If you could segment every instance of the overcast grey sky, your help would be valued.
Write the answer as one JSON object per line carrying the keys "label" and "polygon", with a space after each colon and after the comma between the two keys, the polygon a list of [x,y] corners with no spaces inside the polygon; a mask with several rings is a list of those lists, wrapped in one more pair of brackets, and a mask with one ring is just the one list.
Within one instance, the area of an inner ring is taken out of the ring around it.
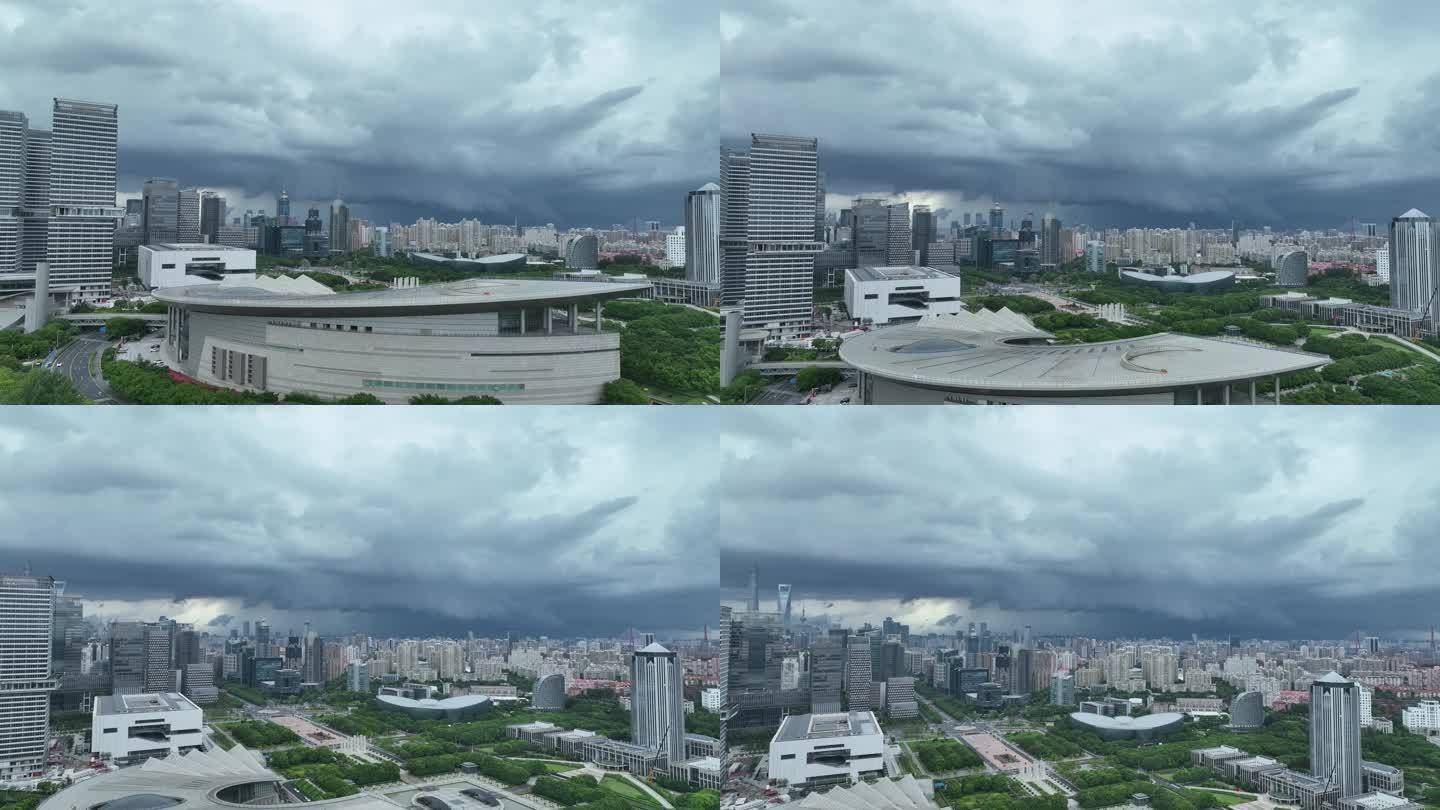
{"label": "overcast grey sky", "polygon": [[771,610],[777,582],[794,585],[794,614],[823,615],[852,626],[893,616],[918,632],[952,632],[958,622],[985,621],[1002,631],[1030,623],[1038,634],[1145,635],[1300,638],[1424,632],[1432,618],[1417,607],[1440,602],[1434,571],[1440,563],[1440,486],[1432,464],[1440,450],[1440,415],[1428,409],[1153,409],[1027,408],[908,411],[765,411],[721,439],[734,459],[709,491],[721,550],[722,601],[743,605],[749,567],[760,565],[763,604]]}
{"label": "overcast grey sky", "polygon": [[262,206],[273,214],[275,194],[286,184],[297,208],[342,192],[358,216],[411,223],[417,216],[604,226],[637,218],[679,222],[684,193],[715,177],[718,16],[712,5],[639,0],[597,4],[574,0],[417,0],[399,4],[385,0],[143,0],[139,5],[89,0],[0,0],[0,108],[24,111],[37,128],[48,128],[52,96],[116,103],[120,106],[122,191],[138,192],[146,176],[174,176],[187,185],[225,190],[234,210]]}
{"label": "overcast grey sky", "polygon": [[304,409],[12,409],[0,421],[0,571],[31,570],[68,581],[69,591],[86,597],[88,615],[152,619],[162,614],[199,624],[266,617],[278,630],[312,621],[321,632],[352,630],[384,634],[530,633],[557,636],[624,635],[630,627],[664,637],[697,636],[716,616],[717,551],[710,528],[696,519],[692,497],[718,475],[718,452],[693,442],[705,422],[686,409],[584,412],[513,409]]}
{"label": "overcast grey sky", "polygon": [[1383,223],[1411,207],[1440,208],[1440,71],[1431,55],[1440,27],[1440,4],[1396,6],[1383,0],[1348,0],[1319,4],[1302,0],[1093,0],[1079,4],[1062,0],[897,0],[881,3],[864,0],[726,0],[722,5],[722,136],[738,143],[752,131],[817,136],[834,208],[853,195],[902,195],[956,215],[1000,201],[1016,219],[1026,210],[1055,212],[1068,222],[1108,225],[1228,226],[1233,217],[1248,225],[1339,227],[1350,216]]}

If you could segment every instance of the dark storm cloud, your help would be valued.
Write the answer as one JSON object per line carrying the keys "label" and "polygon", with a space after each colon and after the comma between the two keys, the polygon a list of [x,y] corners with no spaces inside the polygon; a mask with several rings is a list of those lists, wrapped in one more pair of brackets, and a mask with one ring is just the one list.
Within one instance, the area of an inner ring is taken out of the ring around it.
{"label": "dark storm cloud", "polygon": [[[1413,608],[1440,599],[1440,589],[1425,572],[1440,560],[1432,529],[1440,515],[1440,490],[1422,461],[1440,449],[1440,418],[1420,410],[1369,415],[1337,412],[1225,413],[1198,423],[1153,412],[1035,411],[958,418],[920,417],[900,422],[884,412],[835,422],[817,415],[756,417],[816,437],[780,454],[760,452],[717,482],[713,519],[722,538],[721,599],[744,602],[751,565],[760,565],[763,595],[778,582],[790,583],[797,602],[821,605],[837,620],[857,622],[893,615],[926,630],[944,631],[965,620],[1103,635],[1187,635],[1192,632],[1280,637],[1339,637],[1364,627],[1368,632],[1411,632],[1428,623]],[[830,497],[757,485],[836,469],[853,470],[858,482],[877,477],[886,482],[877,497]],[[778,543],[768,526],[797,527]],[[824,440],[840,434],[866,437],[861,443]]]}
{"label": "dark storm cloud", "polygon": [[[148,176],[176,177],[185,185],[243,191],[246,200],[270,200],[284,186],[298,203],[344,195],[358,214],[383,222],[426,216],[601,226],[643,217],[678,222],[684,193],[713,178],[718,74],[718,15],[712,8],[639,0],[599,7],[576,0],[540,0],[520,5],[488,0],[425,0],[407,5],[402,20],[381,0],[319,0],[298,5],[259,0],[216,5],[190,0],[148,0],[142,13],[93,0],[46,3],[0,0],[0,108],[24,111],[43,129],[53,95],[119,104],[121,125],[121,191],[134,193]],[[203,47],[194,40],[196,20],[205,20]]]}
{"label": "dark storm cloud", "polygon": [[1383,5],[1364,0],[1328,5],[1324,14],[1290,0],[1225,0],[1207,5],[1204,15],[1179,0],[1112,0],[1083,4],[1030,0],[1001,4],[905,1],[881,4],[850,0],[819,6],[794,0],[728,3],[722,11],[722,138],[731,142],[752,131],[818,136],[828,192],[840,196],[888,192],[961,212],[982,210],[998,200],[1016,216],[1028,209],[1094,225],[1228,225],[1230,220],[1278,226],[1336,226],[1351,216],[1381,222],[1414,205],[1434,204],[1439,170],[1440,77],[1424,55],[1440,26],[1440,7],[1423,7],[1398,32],[1387,25]]}
{"label": "dark storm cloud", "polygon": [[713,534],[694,528],[678,505],[712,473],[702,449],[679,460],[663,449],[695,428],[685,413],[644,419],[598,414],[581,434],[570,419],[520,413],[479,421],[455,411],[407,416],[300,412],[175,410],[158,414],[133,411],[97,413],[16,412],[0,426],[0,569],[29,568],[64,580],[103,617],[170,615],[212,626],[266,615],[278,627],[311,620],[329,632],[349,629],[411,633],[516,631],[554,635],[618,634],[632,626],[664,633],[692,633],[713,620],[717,566]]}

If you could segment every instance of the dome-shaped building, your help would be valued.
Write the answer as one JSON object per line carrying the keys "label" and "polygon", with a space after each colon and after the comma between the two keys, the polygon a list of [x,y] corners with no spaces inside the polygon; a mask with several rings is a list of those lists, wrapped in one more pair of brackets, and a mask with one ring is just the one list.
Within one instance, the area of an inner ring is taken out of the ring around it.
{"label": "dome-shaped building", "polygon": [[563,710],[565,706],[565,691],[564,674],[554,673],[537,679],[534,683],[531,704],[532,708],[544,710]]}
{"label": "dome-shaped building", "polygon": [[1263,726],[1264,721],[1263,704],[1263,694],[1258,691],[1247,691],[1238,695],[1233,699],[1230,707],[1231,723],[1232,730],[1246,730],[1257,729]]}

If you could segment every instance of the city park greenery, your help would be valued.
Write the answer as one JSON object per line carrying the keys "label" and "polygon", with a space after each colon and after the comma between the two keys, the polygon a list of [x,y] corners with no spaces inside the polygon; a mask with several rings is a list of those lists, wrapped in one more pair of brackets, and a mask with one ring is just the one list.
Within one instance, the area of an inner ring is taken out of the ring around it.
{"label": "city park greenery", "polygon": [[[605,303],[606,317],[625,324],[620,334],[621,377],[666,400],[681,402],[703,401],[704,397],[719,393],[719,357],[721,340],[718,316],[680,305],[669,305],[651,301],[622,299]],[[634,391],[627,386],[613,392],[634,399]],[[607,401],[612,392],[607,391]]]}
{"label": "city park greenery", "polygon": [[924,768],[933,774],[943,774],[973,768],[982,767],[984,763],[980,756],[954,739],[941,739],[911,743],[909,747],[915,754]]}
{"label": "city park greenery", "polygon": [[1065,810],[1067,803],[1064,795],[1058,793],[1041,797],[1030,795],[1016,779],[1000,774],[984,774],[955,779],[947,779],[943,789],[937,791],[935,799],[945,807],[960,808],[964,810]]}
{"label": "city park greenery", "polygon": [[87,404],[88,400],[82,396],[68,377],[48,369],[36,368],[21,371],[13,357],[0,357],[0,405],[56,405]]}

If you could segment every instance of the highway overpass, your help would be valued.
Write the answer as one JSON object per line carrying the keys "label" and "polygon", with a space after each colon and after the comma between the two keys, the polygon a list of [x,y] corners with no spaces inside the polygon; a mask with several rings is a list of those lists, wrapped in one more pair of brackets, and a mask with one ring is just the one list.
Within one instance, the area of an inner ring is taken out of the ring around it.
{"label": "highway overpass", "polygon": [[781,377],[793,376],[801,370],[806,368],[837,369],[842,371],[851,370],[850,366],[842,361],[835,360],[833,361],[804,361],[770,362],[753,363],[745,367],[744,371],[755,371],[764,376]]}
{"label": "highway overpass", "polygon": [[100,312],[76,314],[66,314],[57,316],[61,319],[69,321],[81,327],[94,327],[103,326],[109,319],[118,318],[138,319],[146,322],[150,325],[163,325],[168,318],[168,314],[145,314],[121,311],[100,311]]}

